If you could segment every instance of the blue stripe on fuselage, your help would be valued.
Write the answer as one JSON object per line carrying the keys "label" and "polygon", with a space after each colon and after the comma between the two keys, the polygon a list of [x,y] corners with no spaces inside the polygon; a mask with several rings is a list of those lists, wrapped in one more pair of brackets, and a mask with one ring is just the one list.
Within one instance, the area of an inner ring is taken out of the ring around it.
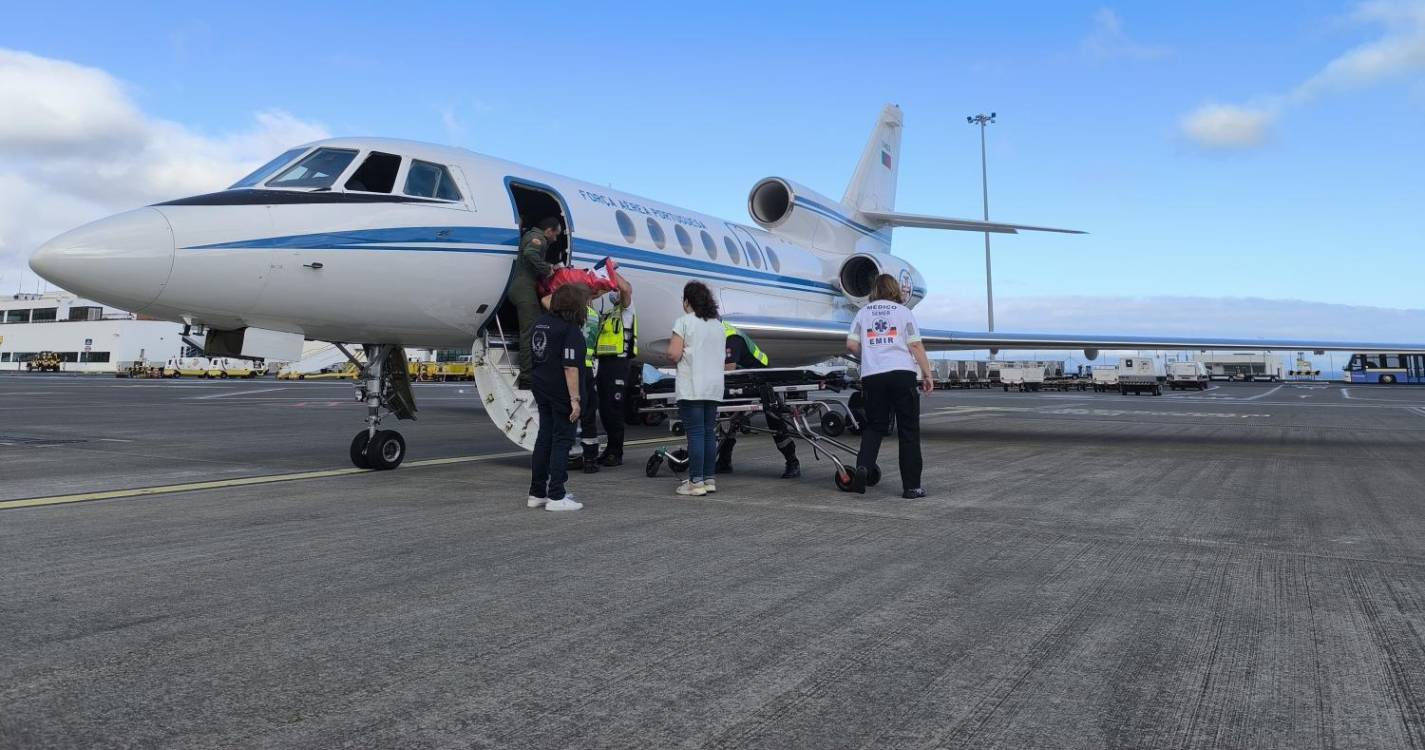
{"label": "blue stripe on fuselage", "polygon": [[889,242],[889,238],[884,230],[877,230],[853,220],[843,215],[836,210],[798,195],[794,200],[795,204],[839,223],[853,230],[878,240]]}
{"label": "blue stripe on fuselage", "polygon": [[[184,250],[273,249],[409,251],[420,252],[459,252],[513,255],[519,240],[519,234],[512,229],[486,227],[405,227],[371,229],[274,237],[191,246]],[[573,252],[592,259],[612,257],[631,268],[723,281],[734,281],[779,289],[827,294],[837,294],[835,287],[828,283],[732,266],[575,237]],[[509,250],[482,248],[436,246],[456,243],[507,246]],[[651,263],[676,267],[671,269],[647,265]]]}

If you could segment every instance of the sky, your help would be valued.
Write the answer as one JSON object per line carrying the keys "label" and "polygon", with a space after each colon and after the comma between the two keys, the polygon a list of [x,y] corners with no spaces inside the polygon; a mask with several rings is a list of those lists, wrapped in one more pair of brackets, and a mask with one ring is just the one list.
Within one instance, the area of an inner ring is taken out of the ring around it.
{"label": "sky", "polygon": [[[768,174],[786,177],[839,197],[882,105],[897,102],[906,113],[897,208],[904,211],[977,218],[981,211],[979,132],[965,116],[994,111],[987,135],[991,218],[1088,230],[1088,236],[1029,234],[993,238],[998,329],[1425,340],[1425,2],[1303,2],[905,4],[719,3],[697,8],[664,3],[361,3],[66,3],[63,20],[47,5],[14,4],[0,27],[0,293],[37,288],[23,261],[38,243],[73,226],[129,207],[220,188],[291,145],[327,135],[383,135],[452,144],[746,223],[747,190]],[[899,229],[894,251],[921,269],[933,292],[922,309],[931,323],[978,330],[985,326],[983,235]]]}

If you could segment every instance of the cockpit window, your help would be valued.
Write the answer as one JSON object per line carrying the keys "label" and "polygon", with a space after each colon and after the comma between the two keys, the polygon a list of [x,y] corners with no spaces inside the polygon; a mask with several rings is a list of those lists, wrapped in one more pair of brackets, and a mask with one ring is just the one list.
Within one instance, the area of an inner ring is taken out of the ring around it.
{"label": "cockpit window", "polygon": [[404,189],[406,195],[440,199],[440,200],[457,201],[461,200],[461,195],[448,169],[441,165],[414,159],[409,169]]}
{"label": "cockpit window", "polygon": [[351,191],[390,193],[394,187],[401,160],[399,155],[373,151],[345,183],[345,189]]}
{"label": "cockpit window", "polygon": [[232,185],[228,189],[246,188],[253,187],[306,151],[306,146],[288,150]]}
{"label": "cockpit window", "polygon": [[357,154],[356,150],[330,148],[321,148],[282,172],[275,178],[265,183],[268,187],[281,188],[323,189],[330,188],[337,178],[353,160]]}

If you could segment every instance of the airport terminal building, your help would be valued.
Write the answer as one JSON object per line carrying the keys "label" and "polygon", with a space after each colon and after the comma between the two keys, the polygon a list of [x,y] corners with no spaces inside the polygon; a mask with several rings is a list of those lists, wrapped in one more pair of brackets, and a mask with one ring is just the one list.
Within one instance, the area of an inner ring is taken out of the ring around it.
{"label": "airport terminal building", "polygon": [[24,371],[26,362],[41,352],[52,351],[60,357],[62,372],[114,372],[120,364],[135,361],[164,361],[184,354],[185,345],[181,337],[182,327],[176,323],[148,319],[61,291],[42,293],[17,293],[0,298],[0,372]]}

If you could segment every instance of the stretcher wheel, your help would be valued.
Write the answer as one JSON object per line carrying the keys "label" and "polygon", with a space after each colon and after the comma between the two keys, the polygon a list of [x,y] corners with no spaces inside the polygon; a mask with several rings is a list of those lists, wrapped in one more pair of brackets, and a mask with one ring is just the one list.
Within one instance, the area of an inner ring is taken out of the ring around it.
{"label": "stretcher wheel", "polygon": [[834,473],[834,481],[837,488],[843,492],[847,492],[851,491],[852,478],[847,471],[839,469]]}
{"label": "stretcher wheel", "polygon": [[672,451],[666,454],[669,467],[676,475],[680,475],[687,471],[689,463],[688,454],[686,449],[680,448]]}
{"label": "stretcher wheel", "polygon": [[644,425],[651,427],[656,426],[662,423],[666,417],[664,414],[656,412],[650,412],[641,415],[641,420]]}
{"label": "stretcher wheel", "polygon": [[685,434],[684,426],[681,421],[673,424],[671,428],[672,433],[675,435],[681,436]]}
{"label": "stretcher wheel", "polygon": [[866,484],[868,487],[877,485],[881,479],[881,471],[878,466],[872,466],[867,470]]}
{"label": "stretcher wheel", "polygon": [[823,432],[830,437],[837,437],[844,433],[846,426],[846,420],[841,414],[834,412],[828,411],[821,417],[821,427]]}
{"label": "stretcher wheel", "polygon": [[645,473],[647,477],[652,478],[656,477],[660,469],[663,462],[663,457],[661,453],[655,452],[648,460],[645,467]]}

